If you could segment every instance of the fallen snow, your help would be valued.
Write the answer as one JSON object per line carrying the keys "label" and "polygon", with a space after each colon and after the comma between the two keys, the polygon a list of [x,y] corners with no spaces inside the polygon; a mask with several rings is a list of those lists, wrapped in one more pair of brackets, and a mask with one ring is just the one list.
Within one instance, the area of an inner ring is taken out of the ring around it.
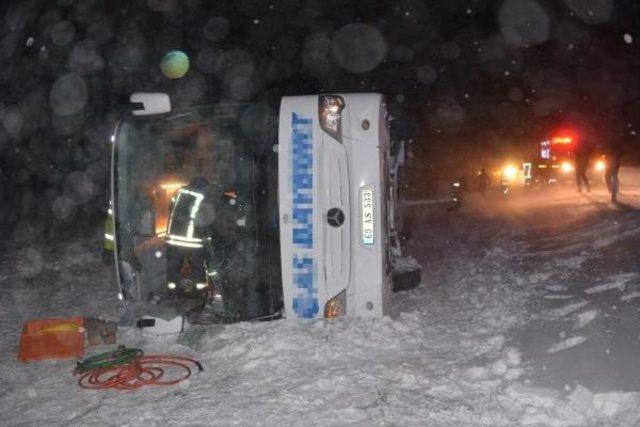
{"label": "fallen snow", "polygon": [[621,301],[627,302],[639,297],[640,297],[640,291],[637,291],[627,294],[621,296]]}
{"label": "fallen snow", "polygon": [[[588,308],[590,294],[557,308],[558,301],[542,299],[549,291],[565,296],[569,286],[557,284],[555,259],[562,254],[591,247],[594,235],[612,223],[599,224],[536,246],[545,250],[535,253],[535,238],[529,246],[514,239],[513,230],[500,222],[474,223],[476,217],[462,213],[443,228],[416,221],[414,233],[430,238],[414,240],[411,253],[424,266],[422,287],[393,296],[391,316],[380,319],[344,319],[306,322],[278,321],[193,328],[181,336],[152,339],[131,328],[119,330],[119,342],[128,346],[142,346],[147,353],[174,353],[193,356],[202,362],[206,371],[175,387],[145,389],[135,392],[88,391],[79,388],[72,374],[74,360],[22,364],[15,360],[20,327],[29,318],[49,316],[96,315],[115,319],[120,312],[108,269],[91,248],[100,246],[98,242],[74,240],[15,249],[1,258],[0,279],[5,292],[0,300],[0,343],[6,351],[0,354],[0,417],[8,425],[320,425],[513,426],[528,425],[561,426],[640,425],[640,393],[612,391],[598,394],[580,385],[567,391],[533,386],[538,375],[525,352],[513,345],[513,331],[535,320],[571,322],[581,336],[571,336],[541,352],[557,358],[589,339],[585,328],[599,317],[599,309]],[[565,269],[583,269],[584,262],[569,262]],[[633,218],[623,225],[627,230],[635,227]],[[106,351],[95,347],[91,352]]]}
{"label": "fallen snow", "polygon": [[638,278],[638,273],[621,273],[611,277],[611,281],[604,284],[598,285],[585,289],[585,293],[590,294],[605,292],[610,290],[614,290],[625,291],[627,283]]}
{"label": "fallen snow", "polygon": [[546,313],[546,317],[550,319],[557,319],[565,317],[575,312],[580,310],[589,304],[589,301],[580,301],[578,302],[572,303],[564,306],[548,310]]}
{"label": "fallen snow", "polygon": [[582,312],[576,315],[576,321],[573,329],[582,329],[594,320],[595,320],[599,313],[597,309],[593,309]]}
{"label": "fallen snow", "polygon": [[545,299],[554,299],[559,300],[570,299],[574,297],[574,295],[568,294],[549,294],[544,296]]}
{"label": "fallen snow", "polygon": [[581,344],[587,340],[587,338],[583,336],[574,336],[553,345],[547,349],[547,353],[556,353],[560,351],[566,350]]}
{"label": "fallen snow", "polygon": [[598,285],[585,289],[585,293],[590,294],[600,293],[615,289],[620,291],[624,291],[625,287],[624,283],[615,282],[607,283],[606,284]]}

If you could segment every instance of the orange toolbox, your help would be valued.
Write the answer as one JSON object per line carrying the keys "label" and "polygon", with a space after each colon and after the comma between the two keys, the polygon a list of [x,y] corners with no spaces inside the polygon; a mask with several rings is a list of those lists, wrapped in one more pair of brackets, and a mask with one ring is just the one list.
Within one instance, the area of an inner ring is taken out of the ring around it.
{"label": "orange toolbox", "polygon": [[26,362],[31,361],[52,359],[77,358],[84,356],[84,317],[72,317],[70,318],[42,319],[28,321],[25,325],[21,334],[18,355],[18,359]]}

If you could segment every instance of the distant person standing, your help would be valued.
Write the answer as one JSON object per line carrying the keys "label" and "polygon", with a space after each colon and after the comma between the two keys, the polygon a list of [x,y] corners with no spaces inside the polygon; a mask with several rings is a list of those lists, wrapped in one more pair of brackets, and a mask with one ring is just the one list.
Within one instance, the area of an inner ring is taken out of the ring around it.
{"label": "distant person standing", "polygon": [[484,168],[480,171],[480,173],[476,176],[478,188],[480,192],[485,193],[491,182],[491,179],[488,174]]}
{"label": "distant person standing", "polygon": [[582,192],[583,184],[587,192],[591,191],[590,184],[586,174],[587,172],[591,150],[590,142],[587,140],[582,140],[578,142],[575,153],[575,169],[578,192]]}
{"label": "distant person standing", "polygon": [[619,181],[618,174],[621,163],[621,159],[624,153],[623,145],[619,141],[611,144],[608,150],[605,173],[605,180],[607,187],[611,194],[611,201],[615,203],[616,202],[619,188]]}

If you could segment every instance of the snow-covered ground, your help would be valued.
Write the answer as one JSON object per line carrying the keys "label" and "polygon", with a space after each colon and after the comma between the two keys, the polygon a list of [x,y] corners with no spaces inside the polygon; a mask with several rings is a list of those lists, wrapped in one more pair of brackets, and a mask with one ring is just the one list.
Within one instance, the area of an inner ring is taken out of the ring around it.
{"label": "snow-covered ground", "polygon": [[75,361],[44,362],[25,364],[15,361],[20,329],[24,321],[40,316],[99,315],[115,318],[119,312],[108,269],[99,258],[99,243],[86,238],[52,243],[37,243],[5,253],[1,258],[0,334],[0,417],[3,425],[379,425],[478,426],[545,425],[560,426],[640,425],[640,351],[638,308],[640,281],[637,246],[640,241],[640,215],[631,208],[640,205],[639,193],[634,190],[623,193],[624,206],[610,206],[603,188],[583,196],[568,188],[516,194],[508,201],[493,195],[468,197],[462,210],[448,213],[435,205],[412,204],[408,208],[409,252],[424,265],[423,283],[418,289],[394,295],[391,317],[376,320],[342,319],[333,321],[244,323],[208,328],[195,328],[179,338],[151,340],[132,330],[120,330],[119,342],[128,346],[142,346],[147,353],[175,353],[193,356],[202,362],[206,371],[175,387],[148,388],[134,392],[92,391],[79,388],[72,374]]}

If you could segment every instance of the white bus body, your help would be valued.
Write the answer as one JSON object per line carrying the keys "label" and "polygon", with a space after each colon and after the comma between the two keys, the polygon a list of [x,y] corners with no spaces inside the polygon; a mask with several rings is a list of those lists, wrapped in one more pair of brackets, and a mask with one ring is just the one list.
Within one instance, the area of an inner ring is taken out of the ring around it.
{"label": "white bus body", "polygon": [[388,215],[388,175],[389,137],[386,108],[383,95],[368,93],[283,97],[280,105],[278,142],[280,243],[285,317],[290,318],[315,318],[342,315],[361,317],[378,317],[386,314],[391,290],[391,269]]}

